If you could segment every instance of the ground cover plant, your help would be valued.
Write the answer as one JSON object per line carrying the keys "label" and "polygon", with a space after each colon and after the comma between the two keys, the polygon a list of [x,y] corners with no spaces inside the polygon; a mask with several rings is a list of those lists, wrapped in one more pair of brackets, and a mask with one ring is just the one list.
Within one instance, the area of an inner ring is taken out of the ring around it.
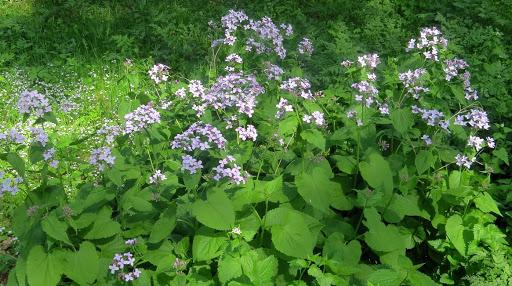
{"label": "ground cover plant", "polygon": [[[5,117],[8,123],[0,132],[2,209],[6,227],[0,229],[2,269],[8,285],[204,285],[507,285],[510,281],[510,252],[506,214],[508,153],[507,126],[496,119],[507,120],[507,110],[487,109],[490,103],[478,92],[472,79],[479,77],[439,27],[420,28],[392,54],[362,53],[335,59],[336,67],[319,75],[315,55],[327,52],[308,33],[299,33],[291,23],[227,8],[221,18],[208,21],[209,42],[202,67],[188,74],[169,63],[123,59],[83,76],[64,71],[36,70],[4,74]],[[73,86],[48,85],[43,79],[67,79]]]}

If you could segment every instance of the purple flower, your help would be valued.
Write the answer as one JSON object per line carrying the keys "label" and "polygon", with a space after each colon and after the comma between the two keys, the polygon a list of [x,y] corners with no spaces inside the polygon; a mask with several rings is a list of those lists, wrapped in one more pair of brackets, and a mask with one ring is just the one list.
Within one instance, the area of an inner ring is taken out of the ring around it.
{"label": "purple flower", "polygon": [[92,150],[91,155],[89,161],[89,163],[95,166],[100,170],[98,171],[102,171],[106,168],[104,167],[109,167],[113,166],[115,159],[115,158],[111,153],[111,149],[108,147],[99,147],[101,148],[94,149]]}
{"label": "purple flower", "polygon": [[32,114],[38,117],[42,117],[46,113],[51,112],[51,107],[48,100],[44,95],[40,94],[36,91],[25,91],[21,93],[21,94],[19,99],[17,103],[18,112],[21,114]]}
{"label": "purple flower", "polygon": [[383,115],[388,115],[390,114],[389,107],[387,103],[383,103],[385,104],[380,104],[379,107],[379,112]]}
{"label": "purple flower", "polygon": [[424,134],[421,138],[427,146],[432,144],[432,140],[428,135]]}
{"label": "purple flower", "polygon": [[477,136],[470,135],[467,145],[470,146],[474,147],[477,150],[475,151],[479,151],[483,146],[484,144],[484,139],[481,138]]}
{"label": "purple flower", "polygon": [[298,47],[298,51],[300,54],[304,54],[310,56],[313,52],[314,50],[312,42],[308,38],[304,38],[299,42]]}
{"label": "purple flower", "polygon": [[134,112],[129,113],[124,116],[125,121],[124,134],[131,134],[135,132],[139,131],[145,128],[151,124],[160,123],[160,113],[153,108],[151,103],[148,104],[139,106],[136,110],[132,111]]}
{"label": "purple flower", "polygon": [[5,174],[4,172],[0,171],[0,180],[4,179],[3,180],[0,185],[0,197],[5,193],[10,193],[14,195],[19,191],[18,184],[22,183],[23,182],[23,178],[19,177],[12,178],[10,177],[4,178]]}
{"label": "purple flower", "polygon": [[237,54],[231,53],[233,54],[229,54],[226,58],[225,61],[228,62],[241,64],[243,61],[241,57]]}
{"label": "purple flower", "polygon": [[125,241],[125,245],[132,246],[136,244],[137,240],[138,239],[133,238],[135,239],[129,239]]}
{"label": "purple flower", "polygon": [[269,63],[268,62],[264,71],[265,74],[269,80],[279,80],[281,76],[282,76],[284,72],[283,69],[276,65]]}
{"label": "purple flower", "polygon": [[486,142],[489,148],[494,149],[495,147],[495,142],[493,138],[491,137],[486,137]]}
{"label": "purple flower", "polygon": [[155,64],[148,72],[149,75],[152,80],[157,84],[168,81],[169,71],[169,67],[165,65],[161,64]]}
{"label": "purple flower", "polygon": [[326,122],[325,124],[324,114],[322,112],[316,111],[311,114],[312,115],[307,115],[307,114],[303,116],[303,121],[306,123],[310,123],[314,122],[318,127],[322,127],[325,126]]}
{"label": "purple flower", "polygon": [[305,99],[313,99],[313,96],[310,90],[311,86],[310,82],[306,79],[304,79],[297,77],[296,77],[288,79],[289,80],[285,81],[280,85],[280,89],[283,90],[287,91],[297,96],[301,97]]}
{"label": "purple flower", "polygon": [[216,144],[219,149],[224,149],[227,142],[220,131],[212,125],[204,123],[200,121],[193,124],[184,132],[175,136],[175,137],[171,144],[172,149],[180,148],[186,151],[202,150],[206,150],[211,148],[210,143]]}
{"label": "purple flower", "polygon": [[162,174],[161,170],[156,170],[154,174],[150,176],[149,181],[151,184],[155,184],[163,181],[167,179],[165,175],[163,174]]}
{"label": "purple flower", "polygon": [[380,62],[379,56],[376,54],[367,54],[358,57],[358,62],[360,67],[365,68],[363,67],[367,67],[370,69],[375,69]]}
{"label": "purple flower", "polygon": [[422,68],[413,71],[409,70],[407,72],[401,73],[399,75],[399,79],[407,90],[407,93],[414,97],[416,99],[418,99],[420,93],[429,91],[429,89],[421,86],[421,78],[426,72],[426,70]]}
{"label": "purple flower", "polygon": [[423,28],[420,32],[420,37],[415,39],[411,39],[408,43],[408,45],[405,51],[409,51],[417,49],[423,54],[426,59],[435,61],[439,61],[439,49],[446,48],[448,44],[446,39],[442,35],[441,31],[434,27],[429,28]]}
{"label": "purple flower", "polygon": [[355,63],[349,60],[345,60],[341,62],[340,65],[346,68],[351,67],[349,66],[353,66],[351,65]]}
{"label": "purple flower", "polygon": [[201,160],[197,160],[191,156],[189,155],[183,155],[182,158],[182,171],[186,171],[185,170],[189,171],[190,174],[195,174],[197,171],[202,169],[203,167],[202,162]]}
{"label": "purple flower", "polygon": [[247,127],[239,127],[235,129],[238,133],[239,136],[241,140],[245,141],[249,139],[253,141],[256,141],[257,136],[257,132],[256,128],[252,125],[247,125]]}
{"label": "purple flower", "polygon": [[461,154],[457,154],[455,158],[456,162],[455,162],[457,166],[461,167],[462,166],[463,166],[469,169],[471,167],[472,163],[476,161],[476,159],[474,156],[470,161],[467,156]]}
{"label": "purple flower", "polygon": [[[215,172],[213,179],[218,181],[224,178],[228,178],[232,182],[238,185],[241,184],[245,184],[248,175],[247,172],[243,172],[240,166],[235,163],[235,158],[232,156],[227,156],[226,158],[219,161],[219,165],[212,170]],[[233,167],[227,167],[231,165]]]}
{"label": "purple flower", "polygon": [[34,142],[37,142],[40,143],[44,148],[48,142],[48,136],[46,132],[41,128],[37,128],[32,127],[30,130],[34,138]]}
{"label": "purple flower", "polygon": [[486,112],[478,109],[472,109],[469,113],[465,115],[465,116],[468,121],[468,123],[471,127],[479,129],[486,129],[486,130],[490,128],[488,117]]}
{"label": "purple flower", "polygon": [[293,35],[293,28],[291,24],[284,24],[284,23],[280,25],[280,27],[283,31],[286,37],[287,35],[288,37]]}
{"label": "purple flower", "polygon": [[278,104],[276,106],[278,110],[277,111],[275,117],[279,119],[280,118],[287,112],[293,112],[293,106],[290,104],[289,104],[288,100],[284,99],[285,98],[280,98],[280,100]]}

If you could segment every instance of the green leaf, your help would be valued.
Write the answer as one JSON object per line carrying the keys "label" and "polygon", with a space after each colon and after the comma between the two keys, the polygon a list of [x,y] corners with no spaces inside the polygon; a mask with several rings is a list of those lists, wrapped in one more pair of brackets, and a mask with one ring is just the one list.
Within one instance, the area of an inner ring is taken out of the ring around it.
{"label": "green leaf", "polygon": [[198,221],[211,228],[219,230],[226,230],[230,229],[234,226],[235,218],[235,213],[231,202],[224,191],[223,189],[209,190],[207,196],[207,201],[199,200],[192,205],[192,212]]}
{"label": "green leaf", "polygon": [[173,204],[165,210],[160,216],[160,217],[156,222],[153,227],[149,237],[148,242],[152,243],[156,243],[160,241],[169,236],[172,231],[176,225],[176,206],[177,205]]}
{"label": "green leaf", "polygon": [[111,219],[111,210],[107,207],[103,207],[98,214],[97,219],[94,223],[91,230],[83,237],[86,239],[98,239],[110,237],[120,232],[121,230],[119,223]]}
{"label": "green leaf", "polygon": [[462,223],[462,219],[460,215],[456,214],[448,218],[445,227],[445,229],[447,236],[452,243],[456,249],[462,256],[466,257],[466,245],[464,239],[464,227]]}
{"label": "green leaf", "polygon": [[219,281],[224,284],[230,280],[239,277],[243,274],[242,272],[241,261],[240,257],[236,257],[229,255],[225,255],[219,260],[218,269],[218,273]]}
{"label": "green leaf", "polygon": [[428,276],[418,271],[413,271],[415,272],[409,272],[407,277],[411,285],[418,286],[438,286],[441,285],[435,282]]}
{"label": "green leaf", "polygon": [[402,134],[405,134],[414,124],[414,118],[410,110],[402,109],[397,109],[393,111],[392,112],[390,116],[393,126],[396,130]]}
{"label": "green leaf", "polygon": [[433,165],[434,161],[434,157],[430,151],[425,150],[421,150],[416,156],[415,160],[415,164],[419,175],[420,175],[430,168]]}
{"label": "green leaf", "polygon": [[390,197],[393,191],[393,174],[390,167],[388,162],[379,154],[375,152],[371,152],[366,161],[359,163],[359,168],[361,172],[361,175],[366,182],[377,191],[384,191],[384,201],[387,201]]}
{"label": "green leaf", "polygon": [[194,237],[193,241],[192,250],[193,257],[195,261],[203,261],[210,260],[219,256],[222,254],[224,249],[227,245],[228,239],[224,233],[216,233],[212,230],[203,227],[198,231]]}
{"label": "green leaf", "polygon": [[53,211],[44,219],[41,224],[43,229],[46,234],[55,239],[67,243],[68,245],[72,245],[67,234],[67,230],[68,226],[66,222],[61,221],[58,219],[55,211]]}
{"label": "green leaf", "polygon": [[326,140],[323,134],[323,133],[316,129],[309,129],[302,132],[301,133],[301,137],[309,143],[323,151],[325,150]]}
{"label": "green leaf", "polygon": [[69,253],[65,257],[65,267],[63,268],[64,274],[80,285],[84,285],[93,283],[96,279],[98,270],[99,262],[99,257],[95,247],[91,242],[86,241],[81,244],[78,252]]}
{"label": "green leaf", "polygon": [[370,274],[370,275],[367,280],[377,286],[400,286],[402,281],[405,279],[405,275],[401,274],[394,270],[390,269],[380,269],[376,271]]}
{"label": "green leaf", "polygon": [[489,193],[485,192],[480,194],[474,199],[475,204],[477,208],[486,213],[493,212],[501,216],[501,214],[494,199],[493,199]]}
{"label": "green leaf", "polygon": [[381,220],[380,216],[375,208],[366,208],[364,211],[364,215],[366,219],[365,224],[369,230],[365,235],[365,241],[374,251],[389,252],[397,250],[402,251],[411,247],[412,241],[411,233],[403,232],[395,225],[385,225]]}
{"label": "green leaf", "polygon": [[56,285],[60,280],[61,276],[63,272],[63,267],[59,259],[51,254],[46,254],[42,246],[35,246],[30,250],[27,261],[27,276],[29,285],[42,285],[49,286]]}
{"label": "green leaf", "polygon": [[335,232],[328,237],[325,242],[323,250],[323,255],[327,260],[327,265],[334,273],[344,275],[349,275],[358,272],[359,270],[357,266],[359,262],[362,252],[360,243],[356,239],[348,243],[344,242],[344,237],[342,233]]}
{"label": "green leaf", "polygon": [[507,164],[507,167],[509,164],[509,159],[507,150],[504,148],[500,148],[493,151],[493,155],[494,155]]}
{"label": "green leaf", "polygon": [[335,155],[330,157],[336,161],[336,167],[343,172],[347,174],[354,174],[356,173],[357,165],[358,165],[356,159],[352,156],[345,156]]}
{"label": "green leaf", "polygon": [[296,117],[294,116],[290,116],[285,118],[279,122],[279,133],[284,136],[293,134],[296,130],[298,125],[298,121]]}
{"label": "green leaf", "polygon": [[281,207],[276,209],[269,211],[264,218],[265,225],[271,227],[272,241],[277,250],[289,256],[301,258],[305,258],[309,255],[311,255],[316,242],[316,236],[313,234],[301,213]]}
{"label": "green leaf", "polygon": [[255,285],[269,285],[263,282],[268,282],[273,281],[273,277],[277,275],[278,269],[278,262],[276,258],[272,255],[268,256],[260,249],[256,249],[248,252],[243,255],[240,260],[243,272]]}
{"label": "green leaf", "polygon": [[303,173],[295,177],[295,182],[299,193],[306,202],[322,212],[327,213],[331,212],[329,208],[333,196],[339,193],[343,194],[341,187],[338,183],[333,182],[329,180],[329,175],[321,168],[318,167],[313,169],[311,173]]}
{"label": "green leaf", "polygon": [[25,163],[24,161],[18,154],[14,153],[10,152],[12,153],[8,153],[6,158],[8,163],[12,164],[11,165],[17,172],[21,177],[24,177],[25,175]]}

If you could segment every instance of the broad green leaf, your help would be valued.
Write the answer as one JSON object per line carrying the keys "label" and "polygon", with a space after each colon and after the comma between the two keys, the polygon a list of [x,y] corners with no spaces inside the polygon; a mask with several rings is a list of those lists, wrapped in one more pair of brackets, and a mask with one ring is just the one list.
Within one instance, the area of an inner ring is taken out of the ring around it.
{"label": "broad green leaf", "polygon": [[393,174],[390,167],[388,162],[379,154],[373,151],[368,157],[366,161],[359,163],[359,167],[362,176],[365,181],[373,188],[378,191],[384,191],[384,200],[389,199],[392,193],[393,189]]}
{"label": "broad green leaf", "polygon": [[95,247],[91,242],[86,241],[81,244],[78,252],[69,253],[65,257],[65,264],[63,270],[64,274],[80,285],[85,285],[93,283],[95,280],[97,275],[99,262],[99,257]]}
{"label": "broad green leaf", "polygon": [[493,212],[496,214],[501,215],[501,214],[497,206],[496,201],[492,198],[490,194],[486,192],[479,194],[474,200],[475,204],[477,208],[486,213]]}
{"label": "broad green leaf", "polygon": [[8,153],[6,158],[8,163],[12,164],[11,165],[17,172],[21,177],[24,177],[25,175],[25,163],[23,159],[16,153],[11,153]]}
{"label": "broad green leaf", "polygon": [[207,200],[197,200],[192,206],[192,212],[198,221],[211,228],[219,230],[226,230],[230,229],[234,226],[235,218],[235,213],[232,205],[224,190],[220,189],[209,190],[207,196]]}
{"label": "broad green leaf", "polygon": [[411,285],[418,286],[438,286],[441,285],[435,282],[428,276],[418,271],[412,271],[414,272],[409,272],[407,277]]}
{"label": "broad green leaf", "polygon": [[403,134],[405,134],[414,124],[414,118],[410,110],[402,109],[397,109],[393,111],[392,110],[390,117],[394,128],[399,132]]}
{"label": "broad green leaf", "polygon": [[98,214],[97,219],[94,223],[91,229],[84,237],[86,239],[98,239],[110,237],[120,232],[121,230],[119,223],[111,219],[111,210],[105,206]]}
{"label": "broad green leaf", "polygon": [[296,130],[298,125],[298,121],[296,117],[294,116],[290,116],[285,118],[279,122],[279,133],[284,136],[293,134]]}
{"label": "broad green leaf", "polygon": [[45,252],[42,246],[35,246],[30,250],[27,261],[27,276],[29,285],[42,285],[49,286],[56,285],[60,280],[61,276],[63,272],[63,266],[58,258],[53,256],[50,252],[49,254]]}
{"label": "broad green leaf", "polygon": [[72,244],[67,234],[67,230],[68,226],[64,221],[60,221],[57,217],[56,211],[52,211],[41,223],[42,227],[45,233],[51,237],[59,241],[65,242],[69,245],[73,245]]}
{"label": "broad green leaf", "polygon": [[432,166],[434,162],[434,157],[430,151],[426,150],[421,150],[416,156],[415,160],[415,164],[419,175],[421,175],[422,174]]}
{"label": "broad green leaf", "polygon": [[160,241],[169,236],[172,231],[176,225],[176,205],[172,204],[161,214],[159,219],[155,223],[153,227],[149,237],[148,242],[152,243],[156,243]]}
{"label": "broad green leaf", "polygon": [[445,229],[447,236],[452,243],[456,249],[462,256],[466,256],[466,244],[464,240],[464,227],[462,223],[462,219],[460,215],[456,214],[448,218],[445,227]]}
{"label": "broad green leaf", "polygon": [[344,236],[340,233],[334,233],[329,236],[325,242],[323,250],[323,255],[327,260],[327,265],[334,273],[344,275],[349,275],[357,272],[360,270],[357,268],[362,252],[360,243],[356,239],[348,243],[344,242]]}
{"label": "broad green leaf", "polygon": [[504,148],[500,148],[493,151],[493,155],[494,155],[507,164],[507,167],[509,164],[509,158],[507,150]]}
{"label": "broad green leaf", "polygon": [[389,252],[399,250],[403,251],[404,250],[411,247],[412,241],[411,233],[404,232],[395,225],[385,225],[381,220],[380,216],[375,208],[366,208],[364,211],[364,215],[366,219],[365,224],[369,231],[365,235],[365,241],[374,251]]}
{"label": "broad green leaf", "polygon": [[325,150],[326,140],[323,134],[323,133],[316,129],[309,129],[301,132],[301,137],[309,143],[323,151]]}
{"label": "broad green leaf", "polygon": [[370,282],[377,286],[400,286],[402,281],[405,279],[406,273],[402,274],[394,270],[390,269],[380,269],[376,271],[372,273],[371,273],[368,279]]}
{"label": "broad green leaf", "polygon": [[219,260],[218,267],[218,273],[219,281],[224,284],[225,283],[232,279],[236,278],[242,275],[242,272],[241,261],[240,257],[236,257],[229,255],[225,255]]}
{"label": "broad green leaf", "polygon": [[329,180],[329,174],[326,174],[323,169],[318,167],[313,169],[311,173],[303,173],[295,177],[295,182],[299,193],[306,202],[322,212],[326,213],[330,212],[329,206],[332,202],[332,197],[336,194],[343,194],[341,187],[338,183],[333,182]]}
{"label": "broad green leaf", "polygon": [[242,255],[240,260],[243,272],[255,285],[268,285],[268,283],[264,283],[272,281],[274,276],[277,275],[278,269],[278,262],[276,258],[272,255],[268,256],[258,249],[256,250],[252,250]]}
{"label": "broad green leaf", "polygon": [[287,255],[294,257],[305,258],[309,255],[311,255],[313,250],[315,241],[312,235],[308,229],[302,222],[290,222],[284,225],[276,225],[271,228],[272,241],[277,250]]}
{"label": "broad green leaf", "polygon": [[349,174],[355,174],[357,169],[358,163],[354,157],[352,156],[345,156],[335,155],[330,157],[336,161],[336,167],[343,172]]}
{"label": "broad green leaf", "polygon": [[192,250],[193,257],[195,261],[204,261],[212,259],[217,257],[221,255],[228,242],[228,238],[226,237],[225,233],[216,233],[212,230],[203,227],[198,231],[194,237],[193,241]]}

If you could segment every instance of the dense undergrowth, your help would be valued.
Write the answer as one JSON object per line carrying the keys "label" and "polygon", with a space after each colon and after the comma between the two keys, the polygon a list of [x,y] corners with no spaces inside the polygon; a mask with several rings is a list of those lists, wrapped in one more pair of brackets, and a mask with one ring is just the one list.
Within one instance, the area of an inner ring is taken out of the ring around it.
{"label": "dense undergrowth", "polygon": [[173,2],[153,1],[11,1],[0,5],[0,95],[4,124],[0,130],[0,196],[0,270],[7,285],[119,285],[353,285],[512,285],[510,234],[512,200],[509,161],[512,116],[510,39],[512,5],[504,1],[441,1],[424,4],[407,1],[282,1],[278,2],[230,1]]}

